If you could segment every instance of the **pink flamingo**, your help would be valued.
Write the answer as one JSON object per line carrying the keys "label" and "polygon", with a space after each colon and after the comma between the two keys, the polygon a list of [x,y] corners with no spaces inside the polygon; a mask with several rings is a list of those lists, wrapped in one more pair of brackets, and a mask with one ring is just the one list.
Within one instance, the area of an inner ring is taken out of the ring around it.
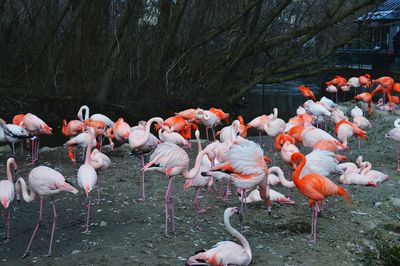
{"label": "pink flamingo", "polygon": [[21,142],[24,139],[26,139],[30,137],[30,136],[29,132],[22,127],[17,125],[11,124],[6,124],[6,122],[2,119],[0,119],[0,130],[2,137],[1,136],[2,142],[9,142],[11,145],[11,149],[14,157],[15,155],[15,143]]}
{"label": "pink flamingo", "polygon": [[162,173],[168,176],[168,184],[167,189],[165,195],[165,221],[166,225],[165,230],[165,236],[168,232],[168,209],[171,209],[171,218],[172,222],[173,232],[175,231],[174,216],[173,200],[172,195],[172,181],[174,176],[181,175],[187,179],[192,179],[199,173],[202,160],[203,156],[209,152],[206,150],[202,150],[197,156],[194,167],[190,171],[188,170],[189,164],[189,157],[187,153],[181,148],[175,144],[169,143],[163,143],[158,145],[152,154],[150,158],[150,162],[143,167],[141,171],[157,171]]}
{"label": "pink flamingo", "polygon": [[[87,127],[86,131],[81,133],[76,136],[72,138],[63,145],[67,147],[74,146],[79,146],[85,149],[86,149],[87,146],[95,147],[97,142],[96,143],[96,138],[94,137],[95,131],[92,127]],[[71,161],[75,163],[76,162],[75,158],[72,158]]]}
{"label": "pink flamingo", "polygon": [[[107,126],[107,127],[111,128],[114,126],[114,122],[109,118],[106,116],[102,114],[94,114],[90,116],[90,118],[94,121],[100,121],[104,122]],[[89,106],[84,105],[80,107],[80,108],[77,115],[80,121],[84,121],[88,119],[89,119]],[[82,113],[85,112],[84,114]]]}
{"label": "pink flamingo", "polygon": [[123,118],[119,118],[114,124],[113,128],[113,132],[115,137],[120,143],[124,143],[127,141],[128,141],[131,128],[128,123],[125,122]]}
{"label": "pink flamingo", "polygon": [[224,241],[220,242],[213,246],[213,248],[190,257],[187,262],[187,265],[204,265],[204,262],[208,264],[217,265],[249,265],[252,259],[252,254],[250,246],[246,238],[230,225],[229,218],[234,214],[239,214],[238,208],[234,207],[232,208],[227,208],[224,212],[224,224],[226,228],[229,233],[240,241],[241,245],[230,241]]}
{"label": "pink flamingo", "polygon": [[99,149],[95,149],[91,152],[90,157],[90,165],[96,170],[103,170],[108,169],[111,165],[111,161],[109,157],[103,153],[98,150]]}
{"label": "pink flamingo", "polygon": [[31,245],[34,238],[39,228],[42,223],[42,217],[44,202],[44,196],[51,196],[53,208],[53,222],[49,247],[48,256],[51,256],[52,250],[52,245],[56,224],[57,216],[54,195],[60,192],[65,191],[75,194],[79,192],[71,185],[65,181],[63,175],[55,170],[45,166],[39,166],[32,169],[29,174],[28,178],[31,191],[29,195],[24,178],[18,178],[15,187],[17,194],[17,200],[22,190],[23,199],[27,202],[31,202],[35,199],[36,195],[40,195],[40,205],[39,220],[35,228],[27,248],[23,256],[23,258],[27,256]]}
{"label": "pink flamingo", "polygon": [[262,115],[257,117],[252,120],[247,124],[249,130],[251,128],[256,128],[259,132],[259,143],[261,146],[261,135],[264,130],[264,125],[268,122],[269,118],[269,116],[265,114]]}
{"label": "pink flamingo", "polygon": [[[160,127],[161,127],[164,121],[161,117],[155,117],[150,119],[146,122],[139,122],[139,126],[131,128],[129,136],[129,144],[132,155],[133,154],[142,156],[141,157],[142,168],[145,164],[144,158],[145,154],[150,152],[154,150],[157,145],[162,142],[154,136],[154,135],[150,133],[150,129],[153,122],[157,122]],[[144,177],[145,173],[142,171],[141,184],[141,197],[139,198],[140,202],[145,200]]]}
{"label": "pink flamingo", "polygon": [[190,142],[183,137],[182,135],[178,133],[173,131],[169,132],[168,129],[168,127],[163,125],[159,130],[158,133],[159,139],[163,142],[173,143],[177,145],[181,145],[187,148],[190,148],[191,146]]}
{"label": "pink flamingo", "polygon": [[50,127],[42,120],[35,115],[30,113],[29,113],[25,115],[20,124],[20,126],[24,127],[30,134],[34,136],[35,137],[31,138],[32,144],[32,164],[33,164],[38,160],[39,144],[39,139],[38,135],[42,135],[43,134],[48,135],[52,135],[52,128]]}
{"label": "pink flamingo", "polygon": [[199,108],[195,111],[195,115],[196,119],[200,120],[203,125],[206,126],[206,133],[207,141],[209,141],[208,130],[210,127],[212,130],[212,132],[214,140],[216,139],[215,134],[215,126],[222,123],[219,117],[214,113],[210,111],[204,110]]}
{"label": "pink flamingo", "polygon": [[[14,189],[13,176],[11,172],[11,164],[13,167],[14,173],[17,169],[17,165],[16,162],[14,158],[8,158],[6,166],[7,180],[1,180],[0,183],[0,196],[1,204],[4,206],[3,215],[5,217],[4,213],[7,212],[7,218],[5,218],[4,223],[5,221],[6,237],[6,241],[8,242],[10,238],[10,222],[11,218],[10,209],[10,205],[14,199],[15,193],[14,194]],[[7,211],[8,208],[8,213]]]}
{"label": "pink flamingo", "polygon": [[[89,231],[90,203],[91,205],[91,193],[98,182],[96,170],[94,168],[91,164],[91,159],[90,161],[91,153],[91,147],[89,144],[86,149],[86,153],[85,160],[84,164],[80,166],[80,167],[77,174],[78,182],[79,187],[83,188],[84,191],[86,195],[86,199],[84,203],[86,216],[86,226],[85,224],[86,229],[85,229],[84,233],[88,233]],[[90,137],[94,138],[94,136]]]}
{"label": "pink flamingo", "polygon": [[[272,189],[269,190],[270,199],[272,202],[276,202],[282,204],[287,204],[291,205],[295,204],[295,201],[291,200],[290,197],[287,197],[281,193],[278,192]],[[259,189],[255,189],[245,196],[245,204],[262,201],[263,199],[261,198]],[[239,194],[238,192],[239,198],[241,202],[243,199],[242,195],[242,191],[241,190]]]}

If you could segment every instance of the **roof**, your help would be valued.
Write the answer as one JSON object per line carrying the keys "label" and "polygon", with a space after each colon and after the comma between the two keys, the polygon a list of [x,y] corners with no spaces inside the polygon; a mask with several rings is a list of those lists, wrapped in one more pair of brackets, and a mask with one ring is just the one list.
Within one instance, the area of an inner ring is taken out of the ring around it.
{"label": "roof", "polygon": [[358,21],[368,20],[373,21],[400,21],[400,1],[398,0],[386,0],[375,9],[375,10],[368,12],[368,14],[360,17],[359,16]]}

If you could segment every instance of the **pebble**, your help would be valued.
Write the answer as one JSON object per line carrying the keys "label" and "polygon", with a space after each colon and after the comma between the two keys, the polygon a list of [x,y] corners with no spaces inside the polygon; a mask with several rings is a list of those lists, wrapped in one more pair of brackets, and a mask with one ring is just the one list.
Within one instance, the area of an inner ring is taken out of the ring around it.
{"label": "pebble", "polygon": [[107,226],[107,222],[103,221],[101,221],[100,226],[101,227]]}
{"label": "pebble", "polygon": [[396,207],[400,207],[400,198],[391,198],[391,203]]}
{"label": "pebble", "polygon": [[80,250],[74,250],[70,253],[73,255],[77,255],[76,254],[80,253]]}

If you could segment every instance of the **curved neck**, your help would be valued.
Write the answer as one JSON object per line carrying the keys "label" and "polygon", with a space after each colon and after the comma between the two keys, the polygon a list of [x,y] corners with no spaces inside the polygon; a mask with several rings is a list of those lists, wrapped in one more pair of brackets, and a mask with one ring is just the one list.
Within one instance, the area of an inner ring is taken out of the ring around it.
{"label": "curved neck", "polygon": [[361,165],[361,167],[366,167],[361,171],[361,175],[365,175],[366,174],[371,170],[372,166],[373,165],[369,162],[362,162]]}
{"label": "curved neck", "polygon": [[227,231],[234,237],[238,239],[242,246],[245,250],[251,259],[252,258],[252,254],[249,243],[248,242],[246,238],[234,228],[231,225],[229,219],[231,215],[229,213],[225,213],[227,214],[224,214],[224,224],[226,228]]}
{"label": "curved neck", "polygon": [[13,167],[13,171],[16,171],[17,169],[17,165],[14,158],[10,158],[7,160],[6,171],[7,175],[7,179],[12,182],[13,182],[13,176],[11,170],[11,164]]}
{"label": "curved neck", "polygon": [[202,146],[200,140],[200,132],[199,134],[198,130],[196,130],[195,135],[197,141],[198,147],[198,152],[199,154],[202,150]]}
{"label": "curved neck", "polygon": [[21,193],[21,188],[22,190],[22,194],[23,198],[26,202],[30,202],[34,200],[36,196],[36,193],[33,191],[31,191],[30,196],[28,193],[26,184],[24,179],[22,178],[18,178],[17,183],[16,181],[15,187],[17,194]]}
{"label": "curved neck", "polygon": [[152,118],[147,122],[145,130],[145,133],[141,139],[138,139],[138,142],[136,144],[137,147],[139,147],[145,144],[148,140],[150,136],[150,129],[153,122],[156,122],[160,124],[160,125],[164,122],[162,118],[158,117],[153,117],[155,118]]}
{"label": "curved neck", "polygon": [[306,161],[305,155],[301,154],[300,161],[297,166],[293,174],[293,181],[296,185],[297,186],[300,182],[300,177],[299,179],[300,173],[305,165]]}
{"label": "curved neck", "polygon": [[[100,157],[95,155],[97,154],[92,153],[90,156],[90,165],[94,168],[96,169],[101,167],[101,161],[103,161],[99,158]],[[86,159],[85,162],[86,164]]]}
{"label": "curved neck", "polygon": [[209,153],[208,152],[207,150],[203,150],[197,155],[194,167],[193,167],[189,172],[187,167],[184,171],[183,170],[182,176],[187,179],[191,179],[195,177],[199,173],[202,160],[203,156]]}
{"label": "curved neck", "polygon": [[[88,119],[89,117],[89,107],[85,105],[84,106],[80,106],[82,107],[80,108],[78,114],[78,118],[82,121],[84,121]],[[83,115],[83,111],[85,111],[84,118]]]}
{"label": "curved neck", "polygon": [[400,119],[396,119],[394,122],[394,126],[397,128],[400,127]]}
{"label": "curved neck", "polygon": [[281,184],[285,187],[293,187],[295,186],[293,181],[288,181],[284,176],[284,174],[281,168],[277,167],[272,167],[268,169],[268,173],[275,172],[277,174]]}

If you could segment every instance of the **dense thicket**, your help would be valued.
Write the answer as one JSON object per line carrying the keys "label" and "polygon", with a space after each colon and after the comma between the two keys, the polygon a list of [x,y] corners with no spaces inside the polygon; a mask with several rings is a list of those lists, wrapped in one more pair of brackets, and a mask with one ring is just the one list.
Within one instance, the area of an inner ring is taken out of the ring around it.
{"label": "dense thicket", "polygon": [[207,106],[213,104],[224,107],[231,105],[247,89],[260,82],[272,83],[307,75],[315,74],[329,66],[327,59],[336,48],[351,40],[363,24],[354,22],[361,13],[365,13],[381,1],[371,0],[348,1],[344,0],[139,0],[132,1],[122,0],[60,0],[56,1],[40,0],[0,0],[0,88],[3,110],[24,111],[29,107],[68,115],[76,112],[78,105],[85,103],[115,110],[130,115],[145,116],[200,105]]}

